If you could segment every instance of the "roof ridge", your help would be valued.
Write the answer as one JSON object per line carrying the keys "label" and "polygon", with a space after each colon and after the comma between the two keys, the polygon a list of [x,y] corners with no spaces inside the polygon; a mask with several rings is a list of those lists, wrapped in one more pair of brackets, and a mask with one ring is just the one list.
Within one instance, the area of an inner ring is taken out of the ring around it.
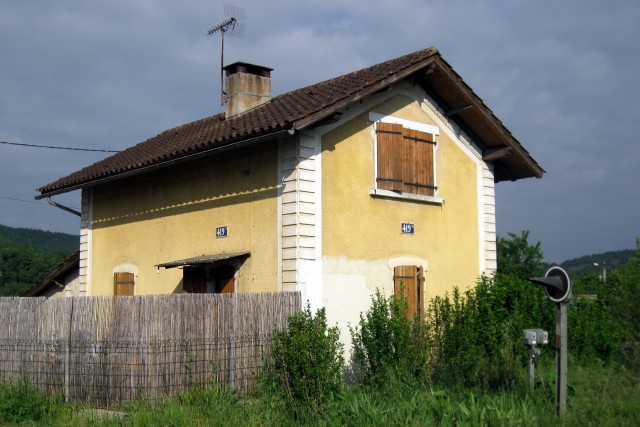
{"label": "roof ridge", "polygon": [[[273,97],[267,102],[242,114],[226,119],[224,112],[167,129],[112,156],[99,161],[37,189],[38,199],[84,187],[100,181],[111,180],[146,170],[151,166],[163,164],[229,145],[271,136],[283,131],[294,129],[299,130],[322,120],[345,106],[401,79],[406,78],[429,64],[437,63],[454,73],[465,86],[461,89],[477,97],[440,55],[438,49],[434,46],[397,57],[319,82],[289,91]],[[482,106],[491,114],[490,110],[479,100]],[[512,137],[516,145],[520,144]]]}
{"label": "roof ridge", "polygon": [[[401,62],[402,60],[413,56],[419,58],[418,60],[412,61],[402,68],[404,69],[433,55],[439,53],[438,47],[432,46],[431,47],[415,52],[407,54],[365,67],[337,76],[300,88],[292,90],[276,96],[271,100],[294,93],[303,92],[313,87],[318,87],[329,84],[336,81],[343,80],[351,76],[355,76],[364,72],[380,68],[380,69],[385,68],[390,64],[394,62]],[[394,72],[400,71],[395,68]]]}

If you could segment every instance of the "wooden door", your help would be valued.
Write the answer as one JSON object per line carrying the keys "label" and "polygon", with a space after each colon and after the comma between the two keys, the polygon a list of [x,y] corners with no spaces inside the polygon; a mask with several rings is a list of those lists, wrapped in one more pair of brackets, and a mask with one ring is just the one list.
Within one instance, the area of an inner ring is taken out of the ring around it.
{"label": "wooden door", "polygon": [[235,269],[231,266],[220,266],[212,269],[212,275],[215,281],[216,288],[215,291],[217,293],[235,293]]}
{"label": "wooden door", "polygon": [[413,317],[417,315],[422,316],[422,270],[419,266],[399,266],[394,268],[394,275],[393,279],[394,283],[394,295],[404,295],[407,303],[407,315]]}

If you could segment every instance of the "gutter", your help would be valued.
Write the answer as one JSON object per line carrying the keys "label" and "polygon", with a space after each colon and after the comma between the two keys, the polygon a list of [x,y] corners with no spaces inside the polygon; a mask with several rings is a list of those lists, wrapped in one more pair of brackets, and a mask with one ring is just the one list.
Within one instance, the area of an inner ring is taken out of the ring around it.
{"label": "gutter", "polygon": [[[113,181],[143,173],[152,171],[184,162],[204,157],[210,155],[224,152],[243,147],[252,145],[256,143],[274,139],[284,136],[291,136],[295,134],[295,129],[287,129],[268,134],[238,141],[221,146],[213,147],[209,149],[181,157],[130,170],[103,178],[99,178],[66,187],[37,195],[34,198],[38,200],[61,194],[95,185]],[[68,208],[73,213],[78,212]]]}

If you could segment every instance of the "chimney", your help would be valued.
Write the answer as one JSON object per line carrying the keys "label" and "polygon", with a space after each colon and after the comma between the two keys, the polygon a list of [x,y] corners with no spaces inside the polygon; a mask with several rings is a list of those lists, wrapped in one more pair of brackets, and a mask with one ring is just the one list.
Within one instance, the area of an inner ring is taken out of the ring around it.
{"label": "chimney", "polygon": [[267,102],[271,99],[271,83],[270,76],[271,68],[251,64],[242,62],[236,62],[224,67],[226,74],[226,118],[234,117],[263,104]]}

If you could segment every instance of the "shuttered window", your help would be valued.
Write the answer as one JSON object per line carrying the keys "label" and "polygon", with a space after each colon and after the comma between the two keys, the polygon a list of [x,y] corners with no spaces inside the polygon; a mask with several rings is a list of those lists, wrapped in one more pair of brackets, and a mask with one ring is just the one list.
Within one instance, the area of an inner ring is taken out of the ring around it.
{"label": "shuttered window", "polygon": [[434,149],[436,142],[433,134],[403,127],[401,124],[376,122],[377,150],[377,173],[376,184],[378,189],[397,191],[407,193],[431,196],[435,195]]}
{"label": "shuttered window", "polygon": [[422,296],[423,276],[421,267],[413,265],[407,266],[399,266],[394,268],[394,292],[395,296],[404,295],[407,302],[407,315],[413,317],[417,315],[422,316],[423,310]]}
{"label": "shuttered window", "polygon": [[123,272],[114,273],[114,295],[119,296],[130,296],[134,295],[135,277],[133,273]]}

